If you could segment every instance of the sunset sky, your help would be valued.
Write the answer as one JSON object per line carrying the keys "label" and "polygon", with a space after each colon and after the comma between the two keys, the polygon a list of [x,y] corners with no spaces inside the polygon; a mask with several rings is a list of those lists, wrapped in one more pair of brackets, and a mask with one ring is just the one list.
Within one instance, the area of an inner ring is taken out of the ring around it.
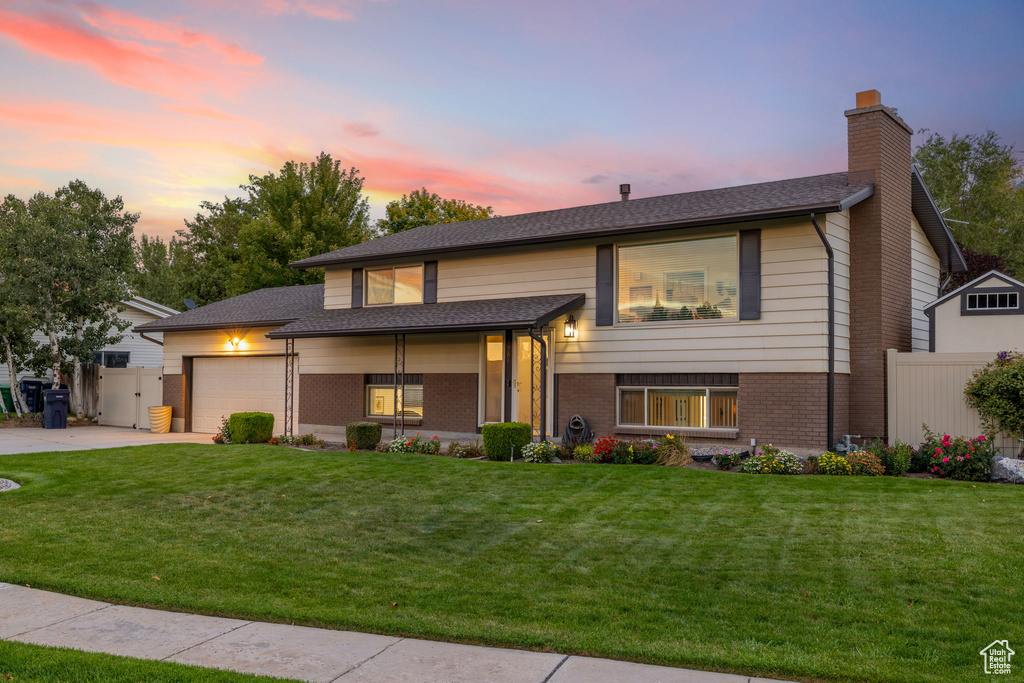
{"label": "sunset sky", "polygon": [[167,237],[198,210],[200,201],[235,196],[248,175],[278,169],[286,159],[309,160],[322,150],[361,170],[375,217],[389,200],[422,186],[444,195],[493,206],[499,214],[615,200],[619,182],[632,182],[634,197],[844,170],[847,110],[857,91],[876,87],[910,125],[943,133],[996,131],[1009,143],[1024,146],[1024,2],[767,2],[560,0],[147,0],[134,3],[0,0],[0,192],[24,197],[80,178],[142,212],[139,231]]}

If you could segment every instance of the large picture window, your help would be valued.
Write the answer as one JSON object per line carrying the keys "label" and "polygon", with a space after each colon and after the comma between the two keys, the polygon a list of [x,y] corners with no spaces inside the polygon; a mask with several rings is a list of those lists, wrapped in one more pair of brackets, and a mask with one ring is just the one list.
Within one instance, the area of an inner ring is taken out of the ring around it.
{"label": "large picture window", "polygon": [[738,261],[737,236],[728,236],[618,247],[618,305],[617,318],[619,323],[737,318],[738,305]]}
{"label": "large picture window", "polygon": [[423,299],[423,265],[393,267],[378,269],[370,269],[366,271],[366,305],[378,305],[422,303]]}
{"label": "large picture window", "polygon": [[618,424],[625,426],[690,428],[734,428],[738,427],[737,402],[738,391],[734,389],[703,388],[624,387],[619,389]]}
{"label": "large picture window", "polygon": [[[371,416],[395,416],[395,387],[391,385],[367,385],[366,390],[366,415]],[[423,385],[405,385],[404,390],[399,386],[398,391],[398,416],[403,414],[407,417],[423,417]]]}

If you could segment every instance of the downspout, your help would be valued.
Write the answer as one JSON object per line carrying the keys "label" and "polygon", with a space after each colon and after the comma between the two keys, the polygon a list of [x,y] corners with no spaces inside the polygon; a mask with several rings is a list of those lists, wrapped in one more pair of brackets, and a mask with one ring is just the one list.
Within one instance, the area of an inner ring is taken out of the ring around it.
{"label": "downspout", "polygon": [[827,406],[827,449],[831,450],[835,444],[834,423],[835,401],[835,261],[834,252],[824,232],[817,221],[815,213],[810,213],[810,219],[827,253],[827,269],[828,327],[827,326],[828,344]]}
{"label": "downspout", "polygon": [[547,403],[547,361],[546,344],[542,335],[538,334],[536,330],[531,327],[528,331],[531,338],[539,343],[540,347],[540,372],[541,376],[540,381],[540,441],[547,441],[546,417]]}

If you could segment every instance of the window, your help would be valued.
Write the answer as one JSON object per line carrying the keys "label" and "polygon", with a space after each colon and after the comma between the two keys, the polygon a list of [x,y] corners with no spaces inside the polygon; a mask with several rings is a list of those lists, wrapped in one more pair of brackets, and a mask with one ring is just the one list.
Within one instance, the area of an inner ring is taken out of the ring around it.
{"label": "window", "polygon": [[94,355],[94,363],[109,368],[127,368],[130,360],[130,352],[96,352]]}
{"label": "window", "polygon": [[422,303],[423,297],[423,265],[366,270],[366,305],[380,305]]}
{"label": "window", "polygon": [[980,293],[967,295],[967,310],[984,310],[1015,309],[1019,308],[1019,296],[1018,292],[1002,292],[1000,293]]}
{"label": "window", "polygon": [[484,422],[502,422],[502,406],[504,386],[503,378],[504,370],[504,337],[500,335],[486,335],[484,340],[485,346],[485,368],[484,379],[485,389]]}
{"label": "window", "polygon": [[640,387],[624,387],[619,390],[619,425],[684,428],[734,428],[738,427],[737,412],[737,389]]}
{"label": "window", "polygon": [[[394,409],[395,389],[394,385],[367,385],[366,390],[366,415],[371,416],[392,416],[396,414]],[[398,414],[408,417],[423,417],[423,385],[405,384],[404,390],[399,386],[398,391]]]}
{"label": "window", "polygon": [[737,236],[729,236],[620,247],[618,253],[618,323],[704,319],[737,318],[738,300],[738,259]]}

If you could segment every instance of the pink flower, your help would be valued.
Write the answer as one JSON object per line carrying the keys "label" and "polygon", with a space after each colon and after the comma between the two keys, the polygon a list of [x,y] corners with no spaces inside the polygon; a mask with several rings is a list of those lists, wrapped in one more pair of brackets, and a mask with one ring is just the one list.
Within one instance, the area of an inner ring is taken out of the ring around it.
{"label": "pink flower", "polygon": [[983,441],[985,440],[985,436],[984,435],[980,435],[978,438],[978,441]]}
{"label": "pink flower", "polygon": [[937,447],[935,450],[935,453],[938,454],[942,454],[943,452],[941,448]]}
{"label": "pink flower", "polygon": [[949,458],[948,457],[944,457],[942,461],[943,463],[947,463],[949,460]]}
{"label": "pink flower", "polygon": [[964,456],[967,459],[971,458],[970,457],[970,455],[968,454]]}

